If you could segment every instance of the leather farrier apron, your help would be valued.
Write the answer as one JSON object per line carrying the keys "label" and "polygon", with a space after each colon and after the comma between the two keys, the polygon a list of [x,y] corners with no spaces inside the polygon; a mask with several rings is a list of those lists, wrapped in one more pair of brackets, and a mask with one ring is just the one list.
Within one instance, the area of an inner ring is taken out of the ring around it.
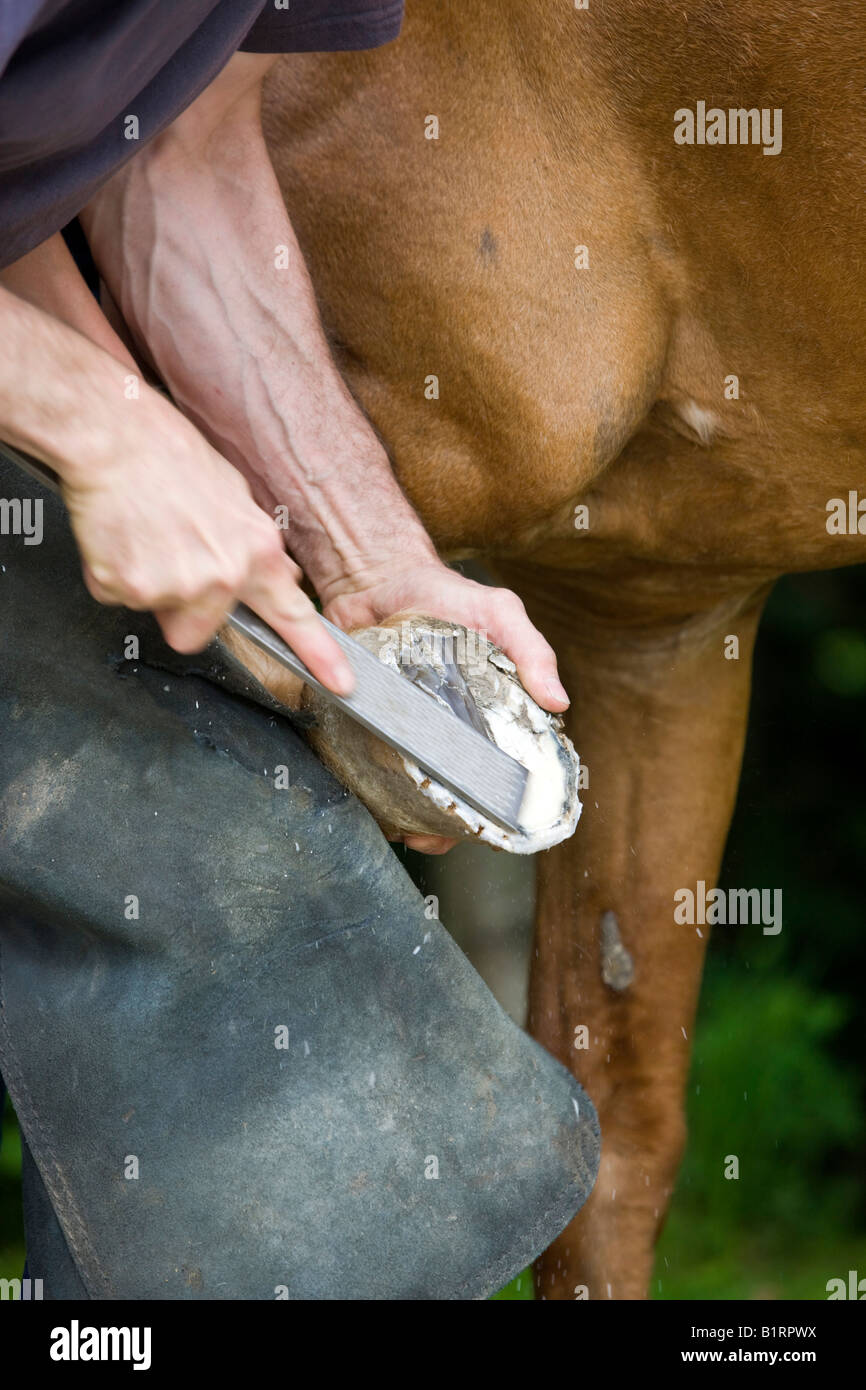
{"label": "leather farrier apron", "polygon": [[320,764],[283,711],[216,643],[199,658],[180,658],[164,645],[152,618],[96,605],[85,590],[63,504],[0,462],[0,499],[42,498],[44,535],[39,545],[7,531],[0,544],[0,1062],[25,1138],[25,1219],[29,1272],[54,1299],[482,1298],[504,1284],[561,1231],[586,1197],[597,1169],[599,1140],[594,1108],[567,1071],[508,1019],[441,925],[425,917],[423,902],[369,814]]}

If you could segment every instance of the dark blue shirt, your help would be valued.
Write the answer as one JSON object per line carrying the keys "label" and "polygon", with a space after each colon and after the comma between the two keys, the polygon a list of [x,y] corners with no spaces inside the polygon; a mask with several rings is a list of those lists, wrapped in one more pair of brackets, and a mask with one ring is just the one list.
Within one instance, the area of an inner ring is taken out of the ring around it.
{"label": "dark blue shirt", "polygon": [[21,257],[70,221],[117,168],[180,114],[217,75],[237,49],[262,53],[363,49],[377,46],[398,36],[404,0],[288,0],[220,0],[0,0],[0,268]]}

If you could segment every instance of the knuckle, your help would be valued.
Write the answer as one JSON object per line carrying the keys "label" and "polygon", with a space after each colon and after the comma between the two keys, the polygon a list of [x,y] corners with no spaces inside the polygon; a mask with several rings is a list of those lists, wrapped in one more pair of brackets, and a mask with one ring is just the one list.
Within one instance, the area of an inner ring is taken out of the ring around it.
{"label": "knuckle", "polygon": [[522,616],[525,612],[525,607],[521,599],[511,590],[503,588],[496,591],[497,601],[504,611],[514,616]]}
{"label": "knuckle", "polygon": [[281,598],[279,609],[279,616],[281,620],[292,623],[308,621],[316,617],[315,609],[311,602],[299,590],[295,590],[293,594]]}
{"label": "knuckle", "polygon": [[107,605],[117,601],[108,585],[94,578],[91,574],[85,573],[84,577],[85,587],[94,599],[103,604]]}
{"label": "knuckle", "polygon": [[285,553],[276,530],[261,530],[256,537],[252,549],[253,557],[256,563],[261,566],[275,566],[283,560]]}
{"label": "knuckle", "polygon": [[310,599],[299,589],[293,586],[287,591],[281,592],[278,605],[278,614],[281,621],[294,624],[315,621],[318,617],[315,607]]}
{"label": "knuckle", "polygon": [[246,577],[239,567],[231,566],[227,569],[223,569],[220,574],[208,587],[206,597],[209,605],[215,607],[228,605],[234,596],[242,587]]}
{"label": "knuckle", "polygon": [[189,606],[201,600],[203,593],[201,583],[188,576],[184,576],[177,579],[172,587],[172,599],[180,605]]}
{"label": "knuckle", "polygon": [[132,573],[125,576],[122,586],[123,601],[125,605],[137,609],[142,609],[155,606],[156,598],[152,584],[144,577]]}
{"label": "knuckle", "polygon": [[114,586],[116,578],[115,572],[112,567],[105,563],[97,562],[88,566],[88,579],[92,579],[95,585],[101,588],[108,589]]}

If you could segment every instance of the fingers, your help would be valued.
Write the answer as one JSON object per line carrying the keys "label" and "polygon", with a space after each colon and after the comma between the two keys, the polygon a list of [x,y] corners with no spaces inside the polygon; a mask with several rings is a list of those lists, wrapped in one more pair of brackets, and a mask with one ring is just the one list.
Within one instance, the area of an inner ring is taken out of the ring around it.
{"label": "fingers", "polygon": [[351,665],[317,614],[314,604],[299,586],[302,571],[286,553],[273,523],[232,481],[204,520],[208,525],[190,527],[182,509],[175,519],[177,536],[161,553],[152,547],[133,555],[112,536],[112,544],[106,544],[101,533],[90,561],[83,555],[83,574],[90,593],[101,603],[154,611],[167,643],[182,654],[203,650],[214,637],[239,599],[244,601],[284,639],[322,685],[340,695],[350,695],[355,683]]}
{"label": "fingers", "polygon": [[569,707],[569,698],[558,677],[556,656],[552,648],[532,623],[520,598],[510,590],[483,585],[459,575],[439,563],[406,573],[386,586],[386,594],[375,597],[361,593],[352,598],[360,602],[365,599],[370,614],[365,621],[375,621],[377,612],[390,614],[403,609],[462,623],[467,627],[484,633],[514,661],[520,680],[530,695],[542,708],[558,713]]}
{"label": "fingers", "polygon": [[192,653],[200,651],[209,644],[226,621],[229,609],[225,596],[220,600],[206,601],[200,604],[191,604],[182,608],[157,610],[154,615],[158,621],[166,642],[174,649],[182,653]]}
{"label": "fingers", "polygon": [[240,597],[279,634],[307,666],[312,674],[329,689],[343,696],[351,695],[355,682],[350,663],[323,624],[312,602],[294,581],[297,568],[281,549],[279,553],[266,559]]}
{"label": "fingers", "polygon": [[521,682],[532,697],[541,707],[552,712],[562,712],[571,702],[558,677],[556,656],[551,646],[532,624],[520,599],[508,589],[493,590],[486,618],[488,635],[515,662]]}
{"label": "fingers", "polygon": [[84,558],[82,558],[82,573],[87,590],[97,602],[111,606],[123,606],[123,600],[110,584],[101,581]]}

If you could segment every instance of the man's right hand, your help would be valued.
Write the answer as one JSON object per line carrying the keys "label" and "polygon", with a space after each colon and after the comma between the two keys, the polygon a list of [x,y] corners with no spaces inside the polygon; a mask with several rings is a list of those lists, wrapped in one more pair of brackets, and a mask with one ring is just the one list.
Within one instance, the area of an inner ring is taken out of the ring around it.
{"label": "man's right hand", "polygon": [[352,672],[345,658],[322,624],[310,599],[299,586],[301,571],[285,552],[275,522],[253,502],[247,482],[172,405],[145,387],[139,400],[122,410],[117,458],[64,480],[63,491],[80,551],[87,588],[99,602],[154,612],[168,643],[180,652],[196,652],[208,644],[238,600],[246,603],[277,631],[325,685],[343,694],[352,690]]}

